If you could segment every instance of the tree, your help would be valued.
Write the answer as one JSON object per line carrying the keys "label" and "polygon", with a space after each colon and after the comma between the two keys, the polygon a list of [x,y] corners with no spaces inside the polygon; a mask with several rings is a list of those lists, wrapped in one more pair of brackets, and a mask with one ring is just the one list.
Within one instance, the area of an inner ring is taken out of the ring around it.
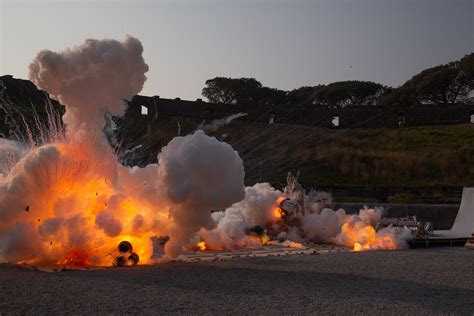
{"label": "tree", "polygon": [[262,87],[257,90],[257,93],[254,100],[257,104],[268,105],[274,105],[283,103],[286,100],[287,92],[282,90],[266,87]]}
{"label": "tree", "polygon": [[393,91],[393,93],[387,96],[385,100],[388,104],[408,105],[417,104],[447,104],[464,103],[468,102],[469,96],[474,88],[474,54],[470,54],[458,61],[452,62],[448,64],[441,65],[426,69],[413,77],[400,87]]}
{"label": "tree", "polygon": [[322,105],[331,108],[342,108],[354,105],[375,105],[381,103],[381,99],[385,93],[389,92],[391,89],[378,83],[365,81],[343,81],[339,82],[335,82],[319,88],[316,92],[314,96],[313,104]]}
{"label": "tree", "polygon": [[465,55],[460,61],[459,64],[462,70],[466,72],[469,76],[474,76],[474,53],[470,53],[472,54]]}
{"label": "tree", "polygon": [[294,104],[309,105],[313,105],[313,103],[316,99],[317,94],[320,89],[324,88],[324,85],[320,85],[312,87],[308,86],[304,86],[293,90],[288,93],[286,98],[289,103]]}
{"label": "tree", "polygon": [[215,103],[232,104],[242,104],[256,99],[259,91],[262,87],[262,84],[254,78],[239,78],[239,79],[220,77],[216,77],[206,81],[205,86],[202,91],[202,95],[207,98],[209,102]]}

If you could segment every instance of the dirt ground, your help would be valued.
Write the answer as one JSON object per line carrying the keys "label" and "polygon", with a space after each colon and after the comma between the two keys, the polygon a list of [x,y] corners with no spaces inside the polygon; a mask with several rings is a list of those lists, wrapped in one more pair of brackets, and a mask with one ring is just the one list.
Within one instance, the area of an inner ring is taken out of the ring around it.
{"label": "dirt ground", "polygon": [[407,313],[426,314],[474,314],[474,252],[460,247],[316,255],[296,255],[279,257],[242,258],[221,262],[191,263],[171,263],[163,265],[49,273],[6,264],[0,265],[0,315],[21,314],[121,314],[127,313],[152,314],[322,314],[403,314]]}

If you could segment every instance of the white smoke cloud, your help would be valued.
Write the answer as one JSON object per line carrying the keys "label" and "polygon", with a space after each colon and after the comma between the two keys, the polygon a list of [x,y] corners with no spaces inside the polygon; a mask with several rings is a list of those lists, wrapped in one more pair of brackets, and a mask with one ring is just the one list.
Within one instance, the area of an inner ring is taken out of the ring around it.
{"label": "white smoke cloud", "polygon": [[206,245],[211,249],[217,250],[228,249],[232,250],[236,249],[240,246],[254,246],[259,245],[257,241],[247,235],[247,229],[254,226],[258,225],[262,227],[266,225],[274,222],[273,212],[277,198],[281,196],[281,192],[276,190],[267,183],[258,183],[245,189],[245,198],[241,201],[234,204],[224,211],[212,213],[212,218],[218,226],[211,230],[202,229],[199,233],[200,238],[206,241]]}
{"label": "white smoke cloud", "polygon": [[122,42],[110,39],[97,40],[88,38],[83,44],[57,52],[45,50],[39,52],[29,67],[29,77],[37,87],[46,91],[67,107],[64,119],[68,126],[68,131],[79,132],[79,127],[83,127],[82,132],[98,131],[103,126],[103,109],[106,108],[112,115],[119,115],[123,113],[124,107],[124,99],[129,99],[141,90],[146,79],[145,73],[149,70],[142,56],[143,48],[139,40],[128,35]]}
{"label": "white smoke cloud", "polygon": [[283,194],[266,183],[261,183],[246,188],[245,198],[222,212],[213,213],[212,216],[218,227],[209,230],[203,229],[198,234],[210,249],[218,250],[227,249],[232,250],[244,246],[251,247],[259,244],[258,240],[249,236],[249,228],[257,226],[267,229],[267,233],[275,239],[282,242],[273,241],[273,244],[283,245],[287,244],[315,242],[314,243],[334,244],[354,248],[356,243],[361,244],[362,250],[390,249],[397,249],[406,247],[406,241],[412,237],[406,230],[387,228],[376,231],[375,227],[383,215],[383,209],[379,208],[369,209],[363,209],[357,214],[348,214],[342,209],[335,211],[327,207],[320,210],[323,205],[331,205],[332,199],[328,193],[320,192],[305,197],[310,207],[308,215],[298,217],[296,221],[300,223],[289,226],[278,224],[279,218],[275,216],[274,211],[277,206],[276,201]]}
{"label": "white smoke cloud", "polygon": [[170,233],[170,240],[166,247],[167,253],[174,256],[178,254],[183,246],[190,242],[193,236],[203,227],[211,227],[213,223],[211,216],[211,210],[223,210],[244,197],[244,170],[242,160],[230,145],[220,142],[216,138],[206,136],[203,131],[196,131],[194,134],[175,138],[166,146],[158,156],[158,177],[159,187],[164,197],[171,202],[170,214],[175,226]]}
{"label": "white smoke cloud", "polygon": [[[105,257],[116,244],[115,238],[136,231],[137,243],[147,239],[152,232],[161,233],[163,229],[158,219],[165,213],[157,207],[156,165],[140,170],[128,169],[119,165],[116,157],[105,141],[102,132],[106,110],[115,115],[123,114],[124,99],[129,99],[141,90],[146,79],[144,73],[149,70],[142,57],[143,48],[139,40],[127,36],[122,42],[114,40],[87,40],[81,45],[58,52],[45,50],[38,53],[30,66],[30,79],[41,89],[45,90],[66,106],[65,120],[68,131],[65,139],[51,139],[52,143],[37,147],[29,148],[4,140],[0,141],[1,174],[0,187],[0,256],[18,262],[31,260],[57,262],[61,259],[99,264],[104,264]],[[141,254],[150,254],[149,245],[140,245]],[[133,195],[143,199],[134,201]]]}
{"label": "white smoke cloud", "polygon": [[37,254],[42,252],[42,244],[39,242],[34,242],[40,240],[38,231],[33,223],[24,221],[17,221],[10,230],[0,235],[1,240],[0,247],[0,254],[4,256],[9,260],[14,261],[12,262],[27,260],[36,256]]}
{"label": "white smoke cloud", "polygon": [[[207,135],[201,130],[187,136],[173,138],[158,156],[158,163],[142,168],[127,168],[119,164],[118,160],[103,138],[104,114],[107,110],[116,116],[123,112],[123,99],[130,98],[141,90],[148,67],[143,60],[141,43],[132,36],[121,42],[113,40],[87,40],[81,45],[59,52],[41,51],[30,66],[30,77],[39,88],[44,89],[66,106],[66,120],[68,131],[65,139],[51,139],[52,143],[33,148],[24,148],[16,143],[0,139],[0,257],[17,262],[40,262],[67,264],[110,264],[112,259],[109,255],[124,238],[130,241],[143,262],[150,262],[153,252],[152,236],[170,236],[164,251],[174,258],[203,239],[211,249],[235,249],[239,247],[260,245],[261,241],[247,234],[249,227],[258,225],[294,241],[314,241],[335,243],[350,246],[368,239],[375,234],[373,227],[380,219],[380,210],[363,210],[357,215],[347,215],[342,209],[336,212],[326,208],[331,197],[324,195],[307,199],[311,214],[301,218],[301,228],[281,225],[274,213],[276,201],[283,194],[264,182],[244,189],[244,170],[242,160],[231,146]],[[380,240],[372,244],[374,249],[391,247],[392,230],[383,230],[377,233]],[[239,113],[210,124],[208,128],[216,128],[243,114]]]}
{"label": "white smoke cloud", "polygon": [[[27,218],[30,209],[34,214],[38,214],[47,207],[44,203],[44,196],[51,192],[49,190],[54,188],[56,179],[52,178],[48,176],[59,163],[60,159],[60,154],[54,145],[47,145],[38,148],[30,153],[18,162],[5,178],[3,182],[0,186],[0,220],[6,223],[16,220]],[[53,171],[58,173],[58,170]]]}
{"label": "white smoke cloud", "polygon": [[15,141],[0,138],[0,183],[2,180],[2,178],[6,176],[9,172],[22,157],[28,153],[28,148],[25,146]]}
{"label": "white smoke cloud", "polygon": [[245,189],[245,199],[233,205],[231,209],[235,209],[239,211],[249,226],[256,225],[260,225],[262,226],[271,222],[274,221],[273,212],[277,198],[282,194],[280,191],[276,190],[268,183],[258,183]]}
{"label": "white smoke cloud", "polygon": [[339,233],[340,233],[340,228],[346,216],[345,212],[343,210],[339,210],[336,212],[330,209],[323,209],[321,214],[313,214],[302,217],[301,222],[301,226],[305,237],[314,242],[319,243],[327,243]]}

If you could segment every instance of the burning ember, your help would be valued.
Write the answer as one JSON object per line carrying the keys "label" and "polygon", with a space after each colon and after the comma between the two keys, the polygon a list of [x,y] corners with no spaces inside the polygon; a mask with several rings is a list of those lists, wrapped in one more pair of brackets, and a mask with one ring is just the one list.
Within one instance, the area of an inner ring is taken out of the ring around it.
{"label": "burning ember", "polygon": [[382,214],[376,210],[363,210],[357,215],[347,215],[343,210],[333,211],[329,207],[331,197],[307,195],[295,177],[289,174],[287,188],[282,192],[263,182],[245,188],[243,162],[235,150],[229,145],[205,134],[201,129],[193,134],[174,138],[164,147],[157,157],[158,163],[141,168],[123,167],[104,136],[104,114],[121,115],[124,109],[123,99],[129,99],[140,92],[146,79],[145,73],[149,70],[142,57],[143,48],[140,41],[128,36],[123,42],[112,40],[87,40],[82,45],[59,52],[40,51],[30,66],[30,79],[67,107],[63,118],[67,128],[66,134],[58,132],[50,137],[49,142],[40,146],[4,140],[0,143],[0,223],[0,260],[34,264],[80,266],[133,266],[139,263],[159,262],[164,255],[173,258],[188,250],[237,250],[243,247],[256,248],[272,242],[300,248],[306,242],[333,243],[350,247],[355,250],[392,249],[403,247],[404,240],[389,228],[376,232],[374,227]]}

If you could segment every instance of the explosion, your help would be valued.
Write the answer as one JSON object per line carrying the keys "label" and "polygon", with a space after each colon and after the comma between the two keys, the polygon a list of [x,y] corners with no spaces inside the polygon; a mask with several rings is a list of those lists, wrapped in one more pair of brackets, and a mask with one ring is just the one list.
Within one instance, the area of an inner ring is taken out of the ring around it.
{"label": "explosion", "polygon": [[[65,135],[53,135],[47,144],[26,146],[9,140],[0,140],[0,261],[48,265],[93,266],[132,266],[138,263],[155,263],[162,254],[173,257],[190,250],[234,250],[244,247],[256,247],[272,242],[300,247],[305,242],[333,243],[350,247],[355,250],[392,249],[403,247],[403,241],[391,230],[375,232],[376,216],[380,219],[381,213],[373,210],[364,210],[357,216],[346,215],[344,211],[323,210],[307,196],[300,194],[295,199],[292,193],[278,191],[265,182],[245,188],[243,163],[236,151],[229,145],[205,134],[201,129],[190,135],[175,137],[157,156],[158,163],[143,168],[122,166],[104,136],[104,114],[122,115],[124,110],[124,101],[139,93],[143,86],[148,68],[142,56],[143,48],[139,40],[128,36],[122,42],[114,40],[87,40],[81,45],[58,52],[46,50],[39,52],[30,66],[30,78],[38,88],[43,89],[67,107],[63,118],[66,125]],[[310,199],[301,207],[302,199]]]}
{"label": "explosion", "polygon": [[282,201],[283,202],[286,198],[283,196],[282,196],[278,198],[276,202],[277,206],[274,209],[273,213],[276,219],[280,219],[285,217],[287,216],[287,212],[285,211],[280,207]]}

